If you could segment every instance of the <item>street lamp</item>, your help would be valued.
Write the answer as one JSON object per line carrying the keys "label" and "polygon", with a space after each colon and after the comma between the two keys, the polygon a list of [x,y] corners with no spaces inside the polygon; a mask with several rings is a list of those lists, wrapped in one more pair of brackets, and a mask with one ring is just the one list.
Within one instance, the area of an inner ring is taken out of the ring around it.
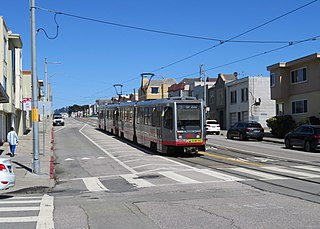
{"label": "street lamp", "polygon": [[61,64],[61,62],[49,62],[48,63],[47,58],[45,58],[44,65],[44,82],[45,80],[44,84],[45,88],[44,95],[44,101],[48,101],[48,85],[47,70],[47,64]]}

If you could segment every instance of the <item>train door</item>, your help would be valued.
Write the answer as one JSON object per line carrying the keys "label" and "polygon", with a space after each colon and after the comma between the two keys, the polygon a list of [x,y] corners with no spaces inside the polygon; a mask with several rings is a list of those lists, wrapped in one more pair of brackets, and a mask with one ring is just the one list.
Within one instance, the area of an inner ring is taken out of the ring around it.
{"label": "train door", "polygon": [[174,132],[174,116],[173,107],[171,106],[165,106],[162,111],[162,115],[161,113],[162,119],[162,152],[164,153],[168,153],[168,148],[173,144],[175,139]]}
{"label": "train door", "polygon": [[158,152],[162,152],[162,120],[161,116],[163,108],[162,106],[158,106],[154,108],[152,116],[153,124],[153,126],[155,126],[156,132],[156,136],[157,142],[156,141],[157,146],[157,149],[156,149]]}
{"label": "train door", "polygon": [[117,137],[119,134],[119,112],[118,108],[115,108],[113,114],[113,121],[114,131],[115,131],[114,133]]}

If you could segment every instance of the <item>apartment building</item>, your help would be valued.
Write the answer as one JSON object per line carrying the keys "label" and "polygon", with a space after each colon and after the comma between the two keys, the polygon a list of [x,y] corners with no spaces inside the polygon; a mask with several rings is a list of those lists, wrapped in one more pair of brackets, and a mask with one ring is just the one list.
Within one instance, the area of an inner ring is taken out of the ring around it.
{"label": "apartment building", "polygon": [[0,15],[0,85],[0,142],[6,141],[6,135],[8,132],[10,127],[14,127],[19,135],[22,135],[24,133],[23,126],[24,126],[23,122],[25,121],[23,117],[22,100],[22,76],[22,41],[20,35],[12,33],[8,28],[3,18]]}
{"label": "apartment building", "polygon": [[140,90],[138,91],[139,97],[139,101],[157,99],[166,98],[170,97],[168,95],[168,88],[172,85],[176,83],[176,80],[172,78],[167,78],[160,80],[149,79],[145,76],[142,80],[142,87],[138,89]]}
{"label": "apartment building", "polygon": [[316,53],[287,62],[282,62],[271,65],[266,68],[270,71],[270,77],[271,99],[276,100],[276,115],[291,115],[293,119],[297,122],[304,118],[314,116],[320,119],[320,108],[319,104],[320,92],[320,53]]}
{"label": "apartment building", "polygon": [[221,129],[226,129],[227,120],[226,115],[226,89],[225,84],[232,81],[236,80],[236,76],[233,74],[218,74],[218,77],[215,83],[214,87],[210,88],[208,91],[208,95],[209,115],[210,119],[215,119],[220,123]]}
{"label": "apartment building", "polygon": [[226,114],[227,118],[226,123],[226,128],[230,128],[235,122],[242,121],[256,121],[260,123],[264,128],[268,128],[266,122],[266,120],[274,116],[275,114],[275,101],[271,100],[270,91],[270,77],[250,76],[243,78],[239,79],[226,83]]}

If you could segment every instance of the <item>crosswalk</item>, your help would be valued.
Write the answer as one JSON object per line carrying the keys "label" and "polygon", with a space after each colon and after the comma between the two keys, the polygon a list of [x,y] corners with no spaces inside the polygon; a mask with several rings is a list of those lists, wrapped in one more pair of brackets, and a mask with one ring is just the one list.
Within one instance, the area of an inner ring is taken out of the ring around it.
{"label": "crosswalk", "polygon": [[36,228],[54,228],[53,221],[53,197],[46,195],[41,196],[32,196],[10,197],[6,198],[4,197],[0,199],[0,228],[4,225],[14,223],[18,229],[18,224],[16,223],[21,223],[23,226],[23,228],[34,228],[34,223],[36,223]]}
{"label": "crosswalk", "polygon": [[[146,188],[150,187],[171,185],[188,184],[215,183],[220,182],[229,182],[255,180],[286,180],[296,178],[303,178],[307,179],[320,178],[319,168],[312,166],[273,167],[267,166],[259,168],[259,170],[241,167],[223,168],[217,170],[193,168],[193,169],[176,170],[166,171],[159,171],[151,173],[138,173],[126,174],[103,177],[76,178],[77,180],[81,180],[84,185],[85,191],[93,192],[102,191],[116,191],[116,188],[112,186],[116,183],[124,183],[135,188]],[[116,179],[120,182],[115,182]]]}

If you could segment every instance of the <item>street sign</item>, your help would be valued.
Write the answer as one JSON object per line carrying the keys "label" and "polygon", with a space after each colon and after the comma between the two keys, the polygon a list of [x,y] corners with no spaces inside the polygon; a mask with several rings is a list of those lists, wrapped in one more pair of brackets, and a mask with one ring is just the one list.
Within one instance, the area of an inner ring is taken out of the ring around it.
{"label": "street sign", "polygon": [[23,104],[23,110],[26,111],[31,111],[32,106],[31,99],[32,98],[24,98],[22,102]]}

